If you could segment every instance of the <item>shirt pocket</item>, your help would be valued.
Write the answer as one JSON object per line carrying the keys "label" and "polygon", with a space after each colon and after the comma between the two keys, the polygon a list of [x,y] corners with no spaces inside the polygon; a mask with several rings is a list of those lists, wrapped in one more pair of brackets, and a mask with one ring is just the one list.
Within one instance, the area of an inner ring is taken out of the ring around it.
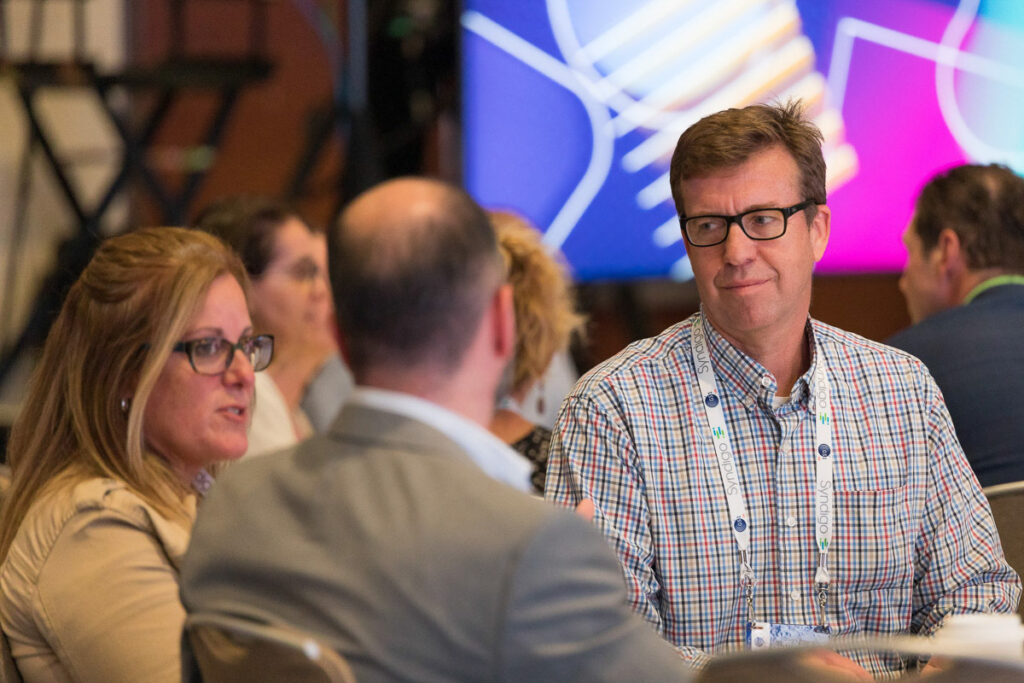
{"label": "shirt pocket", "polygon": [[852,448],[840,448],[834,464],[835,489],[837,493],[865,493],[891,491],[905,487],[907,480],[906,460],[894,444],[867,444],[861,443]]}
{"label": "shirt pocket", "polygon": [[[859,611],[852,602],[858,592],[875,591],[873,602],[895,605],[909,599],[913,583],[913,542],[908,533],[907,503],[908,487],[904,486],[879,490],[835,490],[835,521],[833,541],[829,557],[830,570],[834,578],[838,600],[851,606],[855,613]],[[863,619],[868,615],[851,613],[846,619]],[[878,615],[874,614],[867,618],[876,623]]]}

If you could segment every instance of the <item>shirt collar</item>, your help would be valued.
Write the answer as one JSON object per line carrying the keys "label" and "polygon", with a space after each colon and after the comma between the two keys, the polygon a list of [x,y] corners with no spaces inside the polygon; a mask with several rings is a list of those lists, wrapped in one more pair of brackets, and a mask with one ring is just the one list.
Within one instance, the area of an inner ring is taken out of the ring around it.
{"label": "shirt collar", "polygon": [[529,461],[481,426],[470,420],[427,400],[409,394],[371,387],[359,386],[354,390],[347,402],[383,411],[401,415],[421,422],[437,430],[461,448],[470,459],[490,477],[525,492],[531,492],[530,476],[532,467]]}
{"label": "shirt collar", "polygon": [[[701,305],[700,316],[708,342],[711,361],[720,384],[731,394],[738,397],[746,408],[753,409],[759,400],[770,408],[772,397],[781,392],[776,378],[766,367],[734,346],[717,331],[707,318]],[[782,394],[790,393],[790,404],[806,405],[810,392],[811,382],[818,358],[813,325],[808,317],[805,333],[810,349],[811,361],[809,369],[797,380],[793,387],[780,388]]]}

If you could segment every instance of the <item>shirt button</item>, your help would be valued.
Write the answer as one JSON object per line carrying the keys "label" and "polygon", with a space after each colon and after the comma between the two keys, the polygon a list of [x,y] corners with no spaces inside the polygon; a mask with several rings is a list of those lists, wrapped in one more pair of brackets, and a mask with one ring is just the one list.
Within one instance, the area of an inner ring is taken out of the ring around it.
{"label": "shirt button", "polygon": [[792,527],[796,526],[797,522],[796,518],[793,516],[789,516],[785,519],[785,523],[787,527]]}
{"label": "shirt button", "polygon": [[801,598],[801,595],[799,590],[794,589],[790,594],[790,597],[793,602],[800,602]]}
{"label": "shirt button", "polygon": [[772,378],[768,375],[764,375],[761,379],[761,385],[766,388],[770,387],[772,383]]}

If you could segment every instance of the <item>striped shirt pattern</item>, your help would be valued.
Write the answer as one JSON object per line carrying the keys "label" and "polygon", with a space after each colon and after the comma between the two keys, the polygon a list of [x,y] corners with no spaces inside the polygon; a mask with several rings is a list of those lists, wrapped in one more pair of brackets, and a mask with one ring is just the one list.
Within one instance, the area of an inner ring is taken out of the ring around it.
{"label": "striped shirt pattern", "polygon": [[[791,400],[774,410],[771,402],[779,388],[767,369],[731,345],[703,320],[751,524],[751,562],[758,578],[754,596],[755,620],[789,624],[829,624],[833,634],[931,634],[947,614],[978,611],[1013,612],[1020,596],[1020,580],[1004,559],[990,510],[957,440],[940,392],[920,361],[907,354],[811,319],[807,327],[812,365],[791,390]],[[563,404],[551,443],[546,497],[568,507],[587,497],[595,502],[595,519],[622,561],[631,603],[686,658],[700,665],[709,653],[744,647],[747,613],[725,495],[691,357],[690,320],[672,326],[657,337],[637,342],[585,375]],[[824,356],[832,393],[834,443],[835,529],[829,564],[833,582],[824,616],[819,613],[813,579],[818,558],[814,528],[815,420],[809,386],[817,363]],[[905,667],[898,657],[872,654],[853,656],[874,675],[891,676]]]}

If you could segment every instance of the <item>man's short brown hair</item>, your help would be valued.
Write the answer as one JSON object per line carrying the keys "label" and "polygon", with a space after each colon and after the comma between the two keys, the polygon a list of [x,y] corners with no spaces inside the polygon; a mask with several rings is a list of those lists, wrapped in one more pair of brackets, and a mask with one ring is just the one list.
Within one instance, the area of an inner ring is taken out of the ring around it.
{"label": "man's short brown hair", "polygon": [[801,101],[793,100],[784,104],[758,104],[739,109],[729,109],[705,117],[683,132],[678,141],[671,161],[670,172],[671,189],[677,212],[681,216],[686,216],[681,186],[681,180],[699,177],[744,163],[754,154],[780,144],[790,152],[800,172],[800,187],[802,199],[811,199],[817,204],[826,204],[825,163],[821,148],[823,137],[819,129],[804,117]]}
{"label": "man's short brown hair", "polygon": [[929,252],[937,245],[940,233],[945,227],[953,230],[960,240],[968,267],[973,269],[1000,268],[1024,273],[1024,180],[1007,167],[999,164],[985,165],[962,165],[936,175],[925,185],[916,202],[914,218],[914,229],[921,240],[924,251]]}

